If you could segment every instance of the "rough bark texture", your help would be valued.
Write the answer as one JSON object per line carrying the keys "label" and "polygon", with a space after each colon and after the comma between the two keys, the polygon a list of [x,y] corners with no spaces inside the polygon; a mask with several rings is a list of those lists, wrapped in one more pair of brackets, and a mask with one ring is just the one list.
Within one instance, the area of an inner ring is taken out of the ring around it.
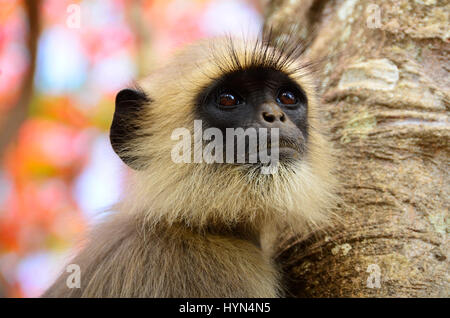
{"label": "rough bark texture", "polygon": [[450,3],[443,0],[391,0],[387,1],[337,0],[275,0],[268,3],[266,22],[281,34],[294,25],[300,38],[315,33],[309,53],[314,58],[328,56],[318,80],[324,107],[324,119],[338,158],[337,173],[341,181],[340,196],[342,200],[336,212],[342,217],[342,224],[324,234],[316,235],[305,241],[288,234],[281,243],[278,259],[284,263],[293,296],[308,297],[449,297],[449,267],[448,213],[449,207],[449,139],[450,135],[449,110],[450,65],[449,24]]}

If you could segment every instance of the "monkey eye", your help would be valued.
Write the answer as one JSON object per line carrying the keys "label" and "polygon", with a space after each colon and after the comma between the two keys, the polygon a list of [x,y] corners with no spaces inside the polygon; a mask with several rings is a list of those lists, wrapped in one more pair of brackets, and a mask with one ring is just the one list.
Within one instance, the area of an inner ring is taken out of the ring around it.
{"label": "monkey eye", "polygon": [[239,99],[238,95],[231,91],[224,91],[220,93],[217,98],[217,104],[223,107],[231,107],[239,105],[241,102],[240,97]]}
{"label": "monkey eye", "polygon": [[277,102],[286,105],[293,105],[297,104],[299,99],[298,99],[297,95],[294,91],[287,89],[282,89],[279,93],[277,97]]}

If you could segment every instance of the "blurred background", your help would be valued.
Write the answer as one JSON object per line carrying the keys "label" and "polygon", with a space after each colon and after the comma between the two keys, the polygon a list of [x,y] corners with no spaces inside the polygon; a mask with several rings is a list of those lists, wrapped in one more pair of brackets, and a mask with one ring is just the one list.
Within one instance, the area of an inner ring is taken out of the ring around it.
{"label": "blurred background", "polygon": [[256,0],[31,0],[0,0],[0,272],[0,297],[38,297],[61,270],[62,266],[75,251],[87,228],[108,212],[109,207],[119,200],[127,169],[114,154],[109,142],[108,131],[114,109],[114,100],[116,92],[143,76],[157,63],[166,58],[178,47],[197,39],[224,34],[247,35],[257,33],[262,25],[261,1]]}

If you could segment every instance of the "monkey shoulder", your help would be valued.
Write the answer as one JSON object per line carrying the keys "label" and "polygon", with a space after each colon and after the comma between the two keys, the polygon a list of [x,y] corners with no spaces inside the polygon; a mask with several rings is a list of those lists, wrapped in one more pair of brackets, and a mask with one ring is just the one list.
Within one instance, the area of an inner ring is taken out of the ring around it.
{"label": "monkey shoulder", "polygon": [[248,241],[225,236],[195,233],[183,227],[162,225],[149,228],[142,227],[141,222],[136,222],[132,217],[120,216],[100,226],[94,231],[91,239],[84,249],[70,262],[80,267],[81,281],[80,288],[69,288],[67,283],[70,273],[64,272],[43,296],[48,297],[276,297],[278,293],[276,288],[278,279],[276,271],[271,260],[265,257],[259,247]]}

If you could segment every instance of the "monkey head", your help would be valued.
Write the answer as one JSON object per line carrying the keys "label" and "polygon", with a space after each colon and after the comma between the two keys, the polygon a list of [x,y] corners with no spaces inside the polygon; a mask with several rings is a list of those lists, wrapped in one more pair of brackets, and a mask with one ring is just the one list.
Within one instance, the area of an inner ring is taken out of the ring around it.
{"label": "monkey head", "polygon": [[[303,48],[290,38],[274,44],[273,40],[240,40],[229,38],[219,38],[196,43],[182,50],[140,83],[138,88],[121,90],[116,97],[116,108],[110,134],[111,143],[115,151],[125,163],[133,169],[132,180],[123,203],[129,211],[146,217],[151,224],[159,221],[182,222],[190,226],[201,228],[207,224],[216,223],[230,225],[242,222],[257,224],[280,220],[297,227],[307,228],[327,219],[327,210],[332,200],[333,179],[330,172],[329,147],[325,141],[317,118],[320,113],[309,62],[302,58]],[[278,154],[275,173],[261,173],[264,164],[261,155],[264,150],[269,155]],[[185,155],[181,162],[173,159],[174,149],[183,149]],[[252,148],[252,140],[266,140]],[[179,140],[173,137],[187,137],[179,148]],[[239,152],[239,137],[243,137],[241,145],[244,151]],[[274,130],[277,138],[271,138]],[[203,160],[209,156],[213,161]]]}

